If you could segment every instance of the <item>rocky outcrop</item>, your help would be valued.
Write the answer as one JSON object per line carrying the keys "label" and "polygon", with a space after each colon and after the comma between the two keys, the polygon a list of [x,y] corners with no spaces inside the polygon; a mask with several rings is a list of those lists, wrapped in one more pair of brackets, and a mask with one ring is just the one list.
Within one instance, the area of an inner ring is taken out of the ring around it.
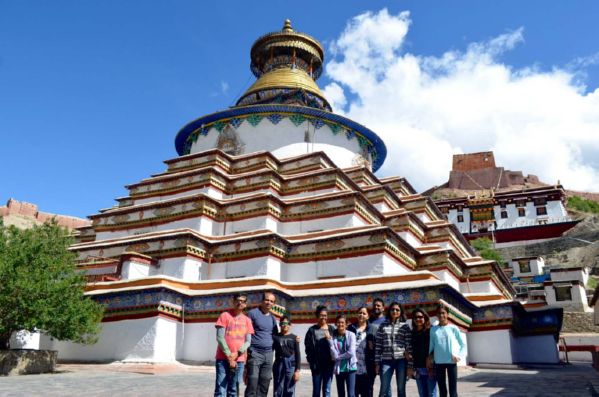
{"label": "rocky outcrop", "polygon": [[53,372],[56,365],[57,355],[57,351],[43,350],[0,350],[0,375],[16,375],[35,374]]}
{"label": "rocky outcrop", "polygon": [[10,198],[5,206],[0,206],[0,218],[3,219],[5,225],[13,225],[19,228],[29,228],[34,225],[38,225],[53,219],[61,226],[72,230],[78,228],[91,225],[90,220],[74,217],[55,214],[39,211],[37,205],[31,203],[18,201]]}

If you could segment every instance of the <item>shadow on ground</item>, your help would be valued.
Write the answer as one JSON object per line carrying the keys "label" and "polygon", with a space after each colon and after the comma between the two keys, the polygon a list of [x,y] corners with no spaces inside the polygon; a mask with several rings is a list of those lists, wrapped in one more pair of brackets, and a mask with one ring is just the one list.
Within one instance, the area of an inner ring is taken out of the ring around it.
{"label": "shadow on ground", "polygon": [[459,382],[468,388],[473,386],[494,391],[489,396],[505,397],[524,396],[569,396],[595,396],[593,384],[599,382],[599,376],[590,365],[579,366],[565,365],[548,368],[544,367],[528,367],[523,369],[501,370],[485,369],[484,371],[476,370],[459,378]]}

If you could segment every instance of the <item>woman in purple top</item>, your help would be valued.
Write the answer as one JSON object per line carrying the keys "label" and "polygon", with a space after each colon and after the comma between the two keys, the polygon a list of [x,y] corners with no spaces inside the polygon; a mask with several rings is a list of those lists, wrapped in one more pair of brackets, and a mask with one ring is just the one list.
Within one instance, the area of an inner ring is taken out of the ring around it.
{"label": "woman in purple top", "polygon": [[334,362],[334,372],[336,380],[337,390],[339,397],[345,397],[345,390],[347,390],[348,397],[355,397],[355,380],[357,368],[356,345],[356,335],[352,332],[347,332],[347,318],[343,315],[339,315],[336,320],[336,329],[333,335],[328,334],[327,337],[330,347],[331,356]]}

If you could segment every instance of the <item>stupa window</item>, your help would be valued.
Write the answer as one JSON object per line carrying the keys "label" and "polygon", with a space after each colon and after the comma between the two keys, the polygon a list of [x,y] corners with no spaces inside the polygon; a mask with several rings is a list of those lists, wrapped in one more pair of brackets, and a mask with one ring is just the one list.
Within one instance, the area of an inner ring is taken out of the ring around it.
{"label": "stupa window", "polygon": [[518,208],[518,216],[520,217],[524,217],[526,216],[526,212],[525,208]]}
{"label": "stupa window", "polygon": [[536,214],[540,216],[543,215],[547,215],[547,208],[544,206],[540,207],[537,207],[536,210]]}

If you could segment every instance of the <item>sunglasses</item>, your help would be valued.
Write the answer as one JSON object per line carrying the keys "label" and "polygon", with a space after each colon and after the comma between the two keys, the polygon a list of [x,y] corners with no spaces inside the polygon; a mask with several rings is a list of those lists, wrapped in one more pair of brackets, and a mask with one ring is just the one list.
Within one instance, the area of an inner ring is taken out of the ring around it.
{"label": "sunglasses", "polygon": [[280,322],[280,326],[288,326],[291,324],[288,322]]}
{"label": "sunglasses", "polygon": [[422,315],[418,316],[414,316],[415,319],[424,319],[424,316],[420,316]]}
{"label": "sunglasses", "polygon": [[398,312],[402,311],[398,308],[394,308],[389,310],[392,312]]}
{"label": "sunglasses", "polygon": [[247,303],[247,300],[245,299],[237,299],[236,302],[239,303]]}

